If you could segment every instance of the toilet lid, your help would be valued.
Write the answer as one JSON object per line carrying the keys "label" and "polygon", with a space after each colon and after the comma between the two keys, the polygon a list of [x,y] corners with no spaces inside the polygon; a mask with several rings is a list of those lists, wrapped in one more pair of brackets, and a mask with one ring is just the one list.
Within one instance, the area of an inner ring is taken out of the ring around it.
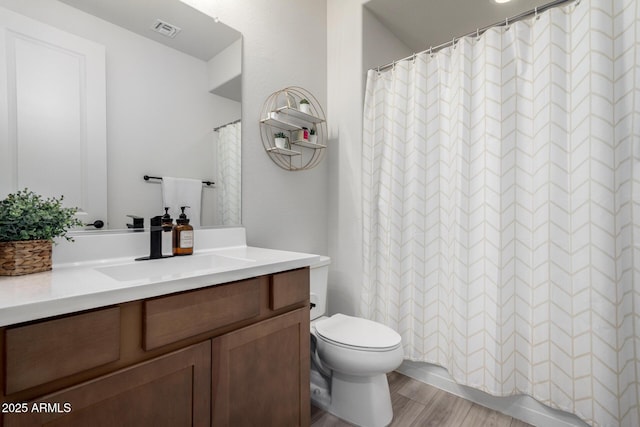
{"label": "toilet lid", "polygon": [[390,328],[379,323],[369,320],[340,314],[336,314],[327,319],[320,321],[315,324],[316,332],[322,337],[340,344],[356,347],[371,348],[387,348],[394,347],[400,344],[401,338],[399,334]]}

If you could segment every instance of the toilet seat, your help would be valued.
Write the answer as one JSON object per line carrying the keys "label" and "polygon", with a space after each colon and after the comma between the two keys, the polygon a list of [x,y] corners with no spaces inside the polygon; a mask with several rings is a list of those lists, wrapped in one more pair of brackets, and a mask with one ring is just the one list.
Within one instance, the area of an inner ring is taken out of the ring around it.
{"label": "toilet seat", "polygon": [[391,328],[376,322],[366,319],[349,316],[341,314],[335,314],[329,318],[321,320],[315,323],[315,329],[318,337],[326,342],[342,347],[359,350],[370,351],[389,351],[395,349],[401,345],[401,336]]}

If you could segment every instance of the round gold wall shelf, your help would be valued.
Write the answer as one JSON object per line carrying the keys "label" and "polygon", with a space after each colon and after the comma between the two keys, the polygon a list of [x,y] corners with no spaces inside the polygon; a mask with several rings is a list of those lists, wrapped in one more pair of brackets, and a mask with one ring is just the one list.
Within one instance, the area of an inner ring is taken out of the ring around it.
{"label": "round gold wall shelf", "polygon": [[[310,169],[318,165],[323,158],[327,147],[327,131],[325,114],[317,99],[308,91],[299,87],[288,87],[270,95],[265,102],[262,109],[260,119],[261,137],[264,148],[274,163],[285,170],[294,171]],[[281,138],[275,139],[278,134]]]}

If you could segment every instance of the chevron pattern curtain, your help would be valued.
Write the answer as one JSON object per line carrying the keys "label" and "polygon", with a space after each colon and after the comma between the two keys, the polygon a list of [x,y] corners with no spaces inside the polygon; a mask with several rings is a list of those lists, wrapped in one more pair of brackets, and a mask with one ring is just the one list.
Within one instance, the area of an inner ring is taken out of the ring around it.
{"label": "chevron pattern curtain", "polygon": [[217,225],[237,225],[241,224],[241,122],[236,123],[227,125],[219,129],[218,135],[217,158],[218,179],[216,183],[217,207]]}
{"label": "chevron pattern curtain", "polygon": [[640,77],[640,2],[636,0],[582,0],[503,28],[493,28],[480,37],[464,38],[451,48],[398,63],[391,72],[369,71],[365,99],[363,162],[363,278],[361,314],[395,328],[402,336],[407,358],[445,366],[457,382],[497,395],[527,394],[552,407],[575,413],[593,426],[640,426]]}

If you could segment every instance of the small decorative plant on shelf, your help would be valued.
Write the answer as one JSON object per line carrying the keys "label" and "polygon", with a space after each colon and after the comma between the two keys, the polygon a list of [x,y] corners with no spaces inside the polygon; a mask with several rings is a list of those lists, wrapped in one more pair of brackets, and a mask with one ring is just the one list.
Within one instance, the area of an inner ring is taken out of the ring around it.
{"label": "small decorative plant on shelf", "polygon": [[299,104],[299,110],[304,113],[307,114],[311,114],[311,110],[309,101],[306,99],[302,99]]}
{"label": "small decorative plant on shelf", "polygon": [[309,132],[309,142],[314,144],[317,143],[317,137],[316,130],[315,128],[311,128]]}
{"label": "small decorative plant on shelf", "polygon": [[68,230],[74,227],[84,225],[75,215],[77,208],[66,208],[62,206],[63,197],[45,199],[31,191],[25,189],[9,195],[0,202],[0,275],[20,275],[50,270],[53,238],[63,237],[69,240],[74,240],[66,234]]}
{"label": "small decorative plant on shelf", "polygon": [[274,141],[277,148],[284,149],[290,149],[290,145],[287,137],[283,132],[279,132],[274,134]]}

